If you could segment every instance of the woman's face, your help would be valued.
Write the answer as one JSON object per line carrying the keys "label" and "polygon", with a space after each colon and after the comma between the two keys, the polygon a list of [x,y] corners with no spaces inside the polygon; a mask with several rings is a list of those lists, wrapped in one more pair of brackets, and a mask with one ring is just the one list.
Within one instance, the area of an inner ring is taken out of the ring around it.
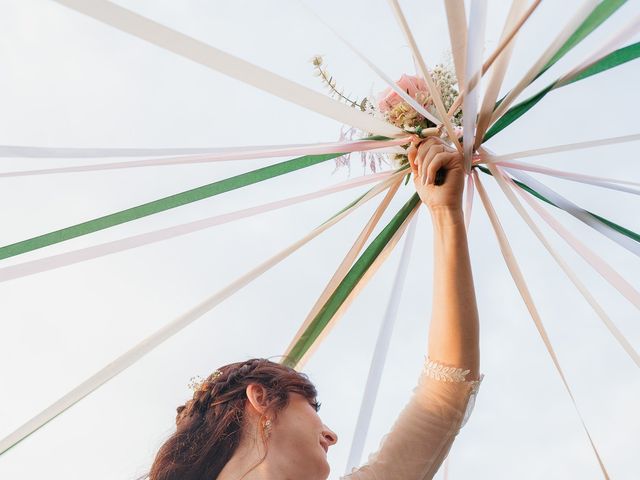
{"label": "woman's face", "polygon": [[299,394],[290,393],[288,405],[279,412],[273,424],[268,442],[269,456],[278,456],[277,460],[283,463],[284,471],[291,472],[291,478],[304,478],[309,480],[326,479],[329,474],[329,465],[327,459],[328,448],[337,442],[337,435],[324,424],[320,418],[312,401]]}

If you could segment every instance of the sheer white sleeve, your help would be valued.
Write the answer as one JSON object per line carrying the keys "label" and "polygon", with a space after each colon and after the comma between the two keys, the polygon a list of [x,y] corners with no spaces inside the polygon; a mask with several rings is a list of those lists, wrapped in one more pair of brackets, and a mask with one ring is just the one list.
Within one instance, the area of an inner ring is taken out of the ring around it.
{"label": "sheer white sleeve", "polygon": [[423,480],[432,479],[447,455],[456,436],[471,414],[483,375],[477,380],[465,380],[470,371],[439,363],[428,359],[410,400],[401,413],[388,434],[383,438],[378,451],[370,456],[367,463],[341,479],[344,480]]}

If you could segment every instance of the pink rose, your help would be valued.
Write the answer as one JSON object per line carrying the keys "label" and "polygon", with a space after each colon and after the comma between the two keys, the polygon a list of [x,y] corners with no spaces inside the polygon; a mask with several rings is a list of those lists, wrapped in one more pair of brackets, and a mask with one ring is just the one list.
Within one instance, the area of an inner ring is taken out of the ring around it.
{"label": "pink rose", "polygon": [[[428,89],[425,80],[420,77],[403,74],[396,84],[411,96],[415,100],[418,93],[421,93],[419,101],[421,102],[428,97]],[[404,101],[398,94],[389,87],[379,95],[378,106],[379,110],[383,113],[385,113],[392,109],[399,103]]]}

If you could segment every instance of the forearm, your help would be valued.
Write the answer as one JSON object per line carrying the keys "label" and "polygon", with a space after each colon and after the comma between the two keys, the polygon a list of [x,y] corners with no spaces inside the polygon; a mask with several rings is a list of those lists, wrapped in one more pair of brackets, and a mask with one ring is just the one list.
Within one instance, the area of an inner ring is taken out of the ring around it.
{"label": "forearm", "polygon": [[431,211],[434,236],[434,265],[432,313],[428,343],[429,358],[438,362],[471,370],[467,380],[477,379],[479,375],[479,325],[477,308],[463,215],[461,210],[444,208]]}

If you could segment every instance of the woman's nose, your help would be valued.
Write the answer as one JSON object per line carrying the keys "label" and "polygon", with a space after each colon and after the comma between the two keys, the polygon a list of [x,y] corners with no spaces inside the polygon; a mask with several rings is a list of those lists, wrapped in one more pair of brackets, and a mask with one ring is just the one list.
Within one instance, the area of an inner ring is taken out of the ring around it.
{"label": "woman's nose", "polygon": [[336,444],[338,440],[338,438],[337,434],[330,429],[325,425],[324,427],[323,436],[326,439],[329,446]]}

